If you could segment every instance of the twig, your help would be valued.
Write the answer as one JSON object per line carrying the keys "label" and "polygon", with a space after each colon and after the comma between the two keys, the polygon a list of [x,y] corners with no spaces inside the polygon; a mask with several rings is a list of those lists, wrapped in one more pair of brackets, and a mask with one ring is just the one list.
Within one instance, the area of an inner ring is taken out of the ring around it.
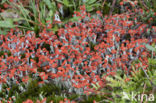
{"label": "twig", "polygon": [[150,10],[149,9],[146,5],[144,1],[145,0],[140,0],[141,4],[142,3],[146,10]]}
{"label": "twig", "polygon": [[[114,102],[113,99],[106,96],[103,97],[105,97],[109,100],[113,102]],[[97,103],[104,103],[104,100],[100,101]]]}
{"label": "twig", "polygon": [[104,2],[102,4],[103,8],[104,7],[106,0],[104,0]]}
{"label": "twig", "polygon": [[114,11],[114,7],[116,2],[116,0],[113,0],[113,2],[111,8],[109,15],[110,16],[112,16],[112,12]]}
{"label": "twig", "polygon": [[[146,87],[146,82],[144,85],[143,94],[144,94]],[[144,102],[143,101],[143,96],[141,96],[141,102],[140,103]]]}

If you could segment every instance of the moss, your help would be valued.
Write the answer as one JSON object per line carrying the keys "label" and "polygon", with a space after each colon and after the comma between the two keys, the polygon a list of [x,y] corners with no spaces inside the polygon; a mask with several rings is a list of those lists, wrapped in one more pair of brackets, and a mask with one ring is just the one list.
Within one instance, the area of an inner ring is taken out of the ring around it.
{"label": "moss", "polygon": [[45,72],[45,70],[44,70],[40,67],[36,70],[39,72]]}
{"label": "moss", "polygon": [[[41,94],[44,99],[46,96],[47,100],[47,103],[49,103],[51,101],[55,102],[53,103],[58,103],[60,101],[65,99],[63,98],[67,98],[72,101],[73,101],[73,100],[77,102],[78,101],[80,101],[76,98],[80,97],[79,95],[75,94],[69,94],[68,92],[64,92],[66,91],[66,88],[60,88],[55,85],[51,82],[52,83],[43,84],[45,85],[39,86],[38,83],[40,81],[36,80],[30,80],[28,85],[26,85],[23,83],[20,84],[22,87],[26,89],[26,91],[20,91],[19,89],[19,85],[13,84],[13,85],[9,92],[9,97],[16,96],[16,100],[15,103],[23,103],[21,102],[28,100],[26,99],[30,99],[35,102],[37,101],[35,100],[41,100],[40,96]],[[84,103],[89,103],[93,102],[93,100],[99,101],[105,98],[102,96],[97,95],[93,95],[88,97],[86,96],[81,96],[82,100],[81,102]],[[0,96],[3,97],[4,97],[6,93],[4,92],[2,93],[0,93]],[[4,84],[3,89],[7,88],[7,85],[5,85]]]}
{"label": "moss", "polygon": [[73,94],[69,96],[68,99],[73,100],[79,97],[78,96],[77,94]]}
{"label": "moss", "polygon": [[17,84],[16,84],[12,86],[9,91],[8,97],[11,97],[17,93],[15,92],[19,92],[19,89]]}
{"label": "moss", "polygon": [[37,57],[33,58],[33,60],[34,60],[38,63],[39,62],[39,58]]}
{"label": "moss", "polygon": [[60,88],[56,86],[52,83],[48,83],[50,84],[45,84],[38,90],[41,92],[45,93],[45,96],[48,96],[52,94],[53,91],[56,95],[60,95],[61,93],[61,88]]}
{"label": "moss", "polygon": [[[26,99],[30,99],[34,101],[41,99],[40,98],[40,94],[42,94],[42,96],[47,98],[47,101],[51,101],[52,99],[55,103],[59,103],[57,102],[64,99],[64,97],[59,95],[63,94],[62,90],[63,92],[63,90],[52,83],[45,84],[40,87],[38,84],[39,81],[37,80],[30,80],[28,86],[25,86],[24,83],[21,83],[21,85],[27,90],[22,92],[19,89],[18,85],[13,85],[9,92],[9,97],[12,97],[14,94],[16,97],[16,103],[23,103],[21,102],[28,100]],[[2,93],[0,95],[5,96]]]}
{"label": "moss", "polygon": [[50,45],[45,43],[44,43],[41,48],[41,49],[46,48],[49,52],[51,50],[50,47]]}
{"label": "moss", "polygon": [[4,51],[0,51],[0,56],[4,55]]}
{"label": "moss", "polygon": [[36,98],[34,97],[38,96],[39,92],[38,90],[39,86],[37,80],[36,80],[29,82],[29,85],[28,85],[25,92],[21,93],[18,94],[20,95],[16,95],[17,97],[15,98],[17,98],[16,102],[19,103],[22,101],[24,101],[31,97],[32,98]]}
{"label": "moss", "polygon": [[21,59],[25,58],[26,55],[24,53],[22,54],[21,55]]}
{"label": "moss", "polygon": [[91,42],[89,44],[91,51],[95,51],[94,48],[94,47],[97,45]]}
{"label": "moss", "polygon": [[11,56],[11,52],[9,51],[7,52],[8,56]]}
{"label": "moss", "polygon": [[11,52],[9,50],[8,52],[0,51],[0,57],[3,56],[5,56],[4,53],[7,53],[8,56],[11,56]]}
{"label": "moss", "polygon": [[53,101],[55,103],[59,103],[59,101],[64,100],[64,97],[60,96],[56,96],[53,92],[53,95],[47,97],[47,103],[50,103],[48,102]]}

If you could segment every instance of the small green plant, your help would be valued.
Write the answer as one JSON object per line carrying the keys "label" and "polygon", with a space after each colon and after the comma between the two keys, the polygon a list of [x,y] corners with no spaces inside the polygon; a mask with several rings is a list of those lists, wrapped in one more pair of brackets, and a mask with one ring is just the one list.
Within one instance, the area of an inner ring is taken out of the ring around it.
{"label": "small green plant", "polygon": [[[37,2],[34,0],[30,0],[27,2],[32,2],[25,6],[18,0],[18,2],[10,2],[7,0],[6,1],[2,3],[6,3],[12,7],[13,8],[5,10],[5,12],[1,13],[0,18],[1,16],[0,23],[0,28],[12,28],[16,27],[20,28],[25,31],[29,30],[34,31],[37,35],[41,30],[42,32],[43,28],[47,27],[49,22],[47,23],[47,21],[50,21],[50,23],[52,23],[54,15],[55,15],[57,6],[56,6],[55,2],[51,2],[50,0],[43,0],[39,2]],[[10,17],[11,15],[15,16],[14,12],[16,12],[17,16],[19,16],[15,18],[11,17]],[[7,34],[5,33],[1,31],[1,34]],[[18,24],[16,25],[15,26],[15,21]],[[10,10],[11,10],[11,12],[7,11]],[[7,19],[6,17],[7,15]],[[9,15],[9,19],[8,18]]]}
{"label": "small green plant", "polygon": [[[72,93],[68,93],[66,90],[66,88],[61,88],[53,84],[52,82],[50,83],[40,85],[39,86],[37,78],[36,80],[30,79],[28,83],[12,84],[12,86],[8,91],[8,86],[7,84],[3,84],[2,87],[2,91],[0,93],[0,100],[2,100],[2,98],[6,98],[4,99],[9,100],[9,98],[12,98],[14,101],[16,103],[21,103],[29,99],[35,102],[38,100],[44,100],[42,99],[46,98],[46,102],[49,103],[51,101],[55,102],[53,103],[58,103],[60,101],[65,99],[66,98],[72,101],[74,101],[84,103],[90,103],[94,101],[94,100],[97,101],[101,102],[103,101],[107,101],[107,99],[108,99],[106,95],[95,95],[97,94],[86,96],[88,95],[80,95]],[[16,99],[13,99],[14,97]]]}
{"label": "small green plant", "polygon": [[[113,97],[115,102],[126,103],[124,102],[131,103],[136,103],[140,100],[141,101],[146,101],[146,99],[140,99],[142,98],[137,96],[141,96],[142,94],[151,95],[155,97],[156,95],[155,91],[156,89],[156,70],[154,69],[156,66],[156,60],[154,59],[149,59],[149,68],[146,73],[140,68],[139,70],[136,70],[134,66],[133,69],[133,71],[131,75],[131,76],[122,75],[120,71],[118,71],[116,75],[112,77],[108,76],[106,80],[108,81],[107,85],[111,87],[112,91],[112,93],[111,93]],[[139,98],[139,100],[135,101],[130,99],[133,98],[133,97],[132,93],[136,94],[137,99]],[[126,93],[129,99],[125,99],[123,98],[125,94],[122,93]],[[102,89],[101,92],[105,92],[106,89]],[[155,99],[154,100],[155,102]]]}

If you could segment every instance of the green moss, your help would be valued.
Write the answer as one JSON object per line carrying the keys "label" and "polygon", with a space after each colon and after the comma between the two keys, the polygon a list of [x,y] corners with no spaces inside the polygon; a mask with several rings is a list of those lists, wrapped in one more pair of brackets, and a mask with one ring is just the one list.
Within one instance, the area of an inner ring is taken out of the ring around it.
{"label": "green moss", "polygon": [[24,53],[22,54],[21,55],[21,59],[25,58],[26,55]]}
{"label": "green moss", "polygon": [[0,51],[0,57],[3,56],[5,56],[4,53],[7,53],[8,56],[11,56],[11,52],[9,50],[8,52]]}
{"label": "green moss", "polygon": [[39,72],[45,72],[45,70],[44,70],[40,67],[36,70]]}
{"label": "green moss", "polygon": [[68,99],[73,100],[79,97],[78,96],[77,94],[73,94],[69,96]]}
{"label": "green moss", "polygon": [[47,103],[51,101],[53,101],[55,103],[59,103],[59,101],[64,100],[65,97],[60,96],[56,96],[53,92],[53,95],[47,97]]}
{"label": "green moss", "polygon": [[18,84],[17,86],[16,84],[12,86],[9,91],[8,97],[11,97],[17,93],[15,92],[19,92]]}
{"label": "green moss", "polygon": [[52,95],[52,92],[56,94],[56,95],[60,95],[61,93],[61,88],[58,87],[51,83],[49,84],[44,84],[39,90],[39,92],[41,92],[45,93],[45,97],[46,96]]}
{"label": "green moss", "polygon": [[[28,100],[26,99],[30,99],[35,102],[37,101],[35,100],[41,100],[40,94],[44,98],[46,97],[47,99],[47,103],[49,103],[51,101],[55,102],[53,103],[58,103],[60,101],[65,99],[63,98],[67,98],[72,101],[73,101],[73,100],[77,102],[79,101],[78,97],[79,97],[83,98],[81,100],[82,103],[89,103],[93,102],[93,100],[99,101],[106,98],[103,97],[105,96],[96,95],[88,96],[88,97],[84,95],[82,96],[80,96],[76,94],[69,94],[66,89],[67,88],[60,88],[53,84],[52,82],[50,83],[45,84],[41,86],[38,85],[38,80],[30,80],[28,85],[27,85],[23,83],[19,84],[27,91],[20,91],[19,89],[19,85],[14,84],[11,88],[9,92],[9,96],[7,99],[10,97],[15,96],[16,96],[16,100],[15,103],[23,103],[21,102]],[[5,92],[1,93],[0,94],[1,97],[5,97],[5,96],[7,92],[3,91]],[[5,88],[9,87],[6,84],[5,86],[4,84],[3,89],[6,90]]]}
{"label": "green moss", "polygon": [[94,48],[94,47],[97,45],[91,42],[89,44],[91,51],[95,51]]}
{"label": "green moss", "polygon": [[41,49],[46,48],[49,52],[51,50],[50,47],[50,45],[45,43],[44,43],[41,48]]}
{"label": "green moss", "polygon": [[16,103],[21,103],[19,102],[24,101],[28,99],[29,97],[29,99],[32,98],[30,99],[35,98],[38,96],[39,92],[38,90],[39,86],[37,81],[35,80],[33,81],[31,81],[26,89],[26,91],[22,93],[19,93],[19,95],[16,95],[17,97]]}
{"label": "green moss", "polygon": [[[17,99],[16,98],[16,103],[23,103],[21,102],[28,100],[26,99],[30,99],[34,101],[42,99],[40,97],[41,94],[42,96],[47,98],[47,101],[51,101],[52,100],[57,103],[59,103],[57,102],[64,99],[64,97],[59,95],[63,94],[62,89],[58,87],[52,83],[45,84],[41,86],[38,85],[38,82],[40,81],[36,80],[30,80],[28,85],[27,86],[23,83],[19,84],[22,85],[23,89],[24,87],[26,91],[20,91],[19,89],[19,85],[15,85],[15,83],[11,88],[9,92],[9,97],[11,97],[15,95]],[[0,94],[1,96],[5,97],[5,94],[1,93]],[[6,86],[3,86],[3,88],[6,88]]]}
{"label": "green moss", "polygon": [[4,51],[0,51],[0,56],[4,55]]}
{"label": "green moss", "polygon": [[11,52],[9,51],[7,52],[8,56],[11,56]]}

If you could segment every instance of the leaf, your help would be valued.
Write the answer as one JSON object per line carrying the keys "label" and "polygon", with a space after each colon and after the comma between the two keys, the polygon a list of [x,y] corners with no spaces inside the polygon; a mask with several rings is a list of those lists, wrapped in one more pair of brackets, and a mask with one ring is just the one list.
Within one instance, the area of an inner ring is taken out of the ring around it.
{"label": "leaf", "polygon": [[64,2],[61,0],[56,0],[57,2],[62,3]]}
{"label": "leaf", "polygon": [[2,30],[4,31],[0,30],[0,35],[5,35],[9,32],[6,30]]}
{"label": "leaf", "polygon": [[144,44],[148,50],[155,51],[156,51],[156,48],[155,48],[148,44]]}
{"label": "leaf", "polygon": [[87,4],[91,4],[95,2],[97,0],[88,0],[87,3]]}
{"label": "leaf", "polygon": [[11,19],[7,19],[9,20],[0,21],[0,27],[5,28],[13,28],[14,27],[13,22],[13,20]]}
{"label": "leaf", "polygon": [[46,5],[47,5],[50,10],[52,7],[50,0],[43,0]]}
{"label": "leaf", "polygon": [[[16,9],[16,12],[19,8],[21,10],[19,11],[17,12],[24,14],[22,15],[26,15],[30,17],[29,15],[30,11],[24,8],[24,6],[20,3],[21,4],[17,5],[18,9]],[[31,6],[30,8],[32,8]],[[33,4],[32,3],[32,5],[33,5]]]}
{"label": "leaf", "polygon": [[38,14],[38,10],[37,12],[35,1],[34,1],[30,4],[33,4],[31,6],[36,22],[37,20],[36,21]]}
{"label": "leaf", "polygon": [[95,88],[97,91],[100,87],[100,86],[97,82],[96,84],[92,84],[93,88]]}
{"label": "leaf", "polygon": [[23,19],[26,20],[26,26],[27,24],[30,28],[30,24],[28,20],[31,20],[31,18],[29,14],[29,11],[25,9],[21,3],[18,5],[17,6],[17,7],[16,11],[18,11],[20,15],[20,17],[21,17],[25,18]]}
{"label": "leaf", "polygon": [[1,4],[5,3],[7,0],[2,0]]}
{"label": "leaf", "polygon": [[93,7],[91,6],[87,6],[86,9],[88,12],[89,12],[93,10]]}
{"label": "leaf", "polygon": [[54,2],[52,2],[52,11],[55,12],[57,8],[56,3]]}
{"label": "leaf", "polygon": [[94,3],[96,4],[92,4],[91,6],[96,7],[100,7],[102,5],[99,3]]}
{"label": "leaf", "polygon": [[82,19],[79,17],[75,17],[71,18],[71,21],[74,22],[80,20],[78,19]]}
{"label": "leaf", "polygon": [[19,16],[15,10],[12,10],[8,9],[4,11],[5,12],[0,13],[0,16],[5,19],[8,18],[18,18]]}
{"label": "leaf", "polygon": [[63,0],[63,4],[68,7],[69,5],[69,1],[67,0]]}
{"label": "leaf", "polygon": [[98,87],[94,84],[92,84],[93,88],[95,88],[97,91]]}
{"label": "leaf", "polygon": [[51,29],[55,32],[58,31],[58,26],[56,25]]}
{"label": "leaf", "polygon": [[53,15],[54,14],[52,10],[50,10],[48,14],[51,18]]}

